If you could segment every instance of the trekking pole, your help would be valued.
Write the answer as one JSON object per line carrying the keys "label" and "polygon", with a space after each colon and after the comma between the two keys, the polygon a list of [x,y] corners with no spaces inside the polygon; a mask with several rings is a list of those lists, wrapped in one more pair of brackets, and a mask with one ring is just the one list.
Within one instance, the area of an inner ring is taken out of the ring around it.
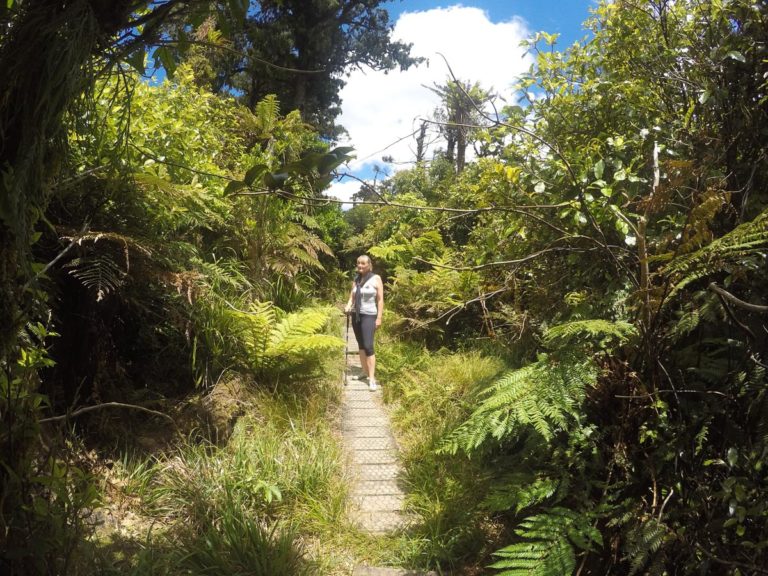
{"label": "trekking pole", "polygon": [[349,343],[349,336],[350,314],[347,312],[345,312],[346,320],[345,345],[344,371],[344,376],[343,381],[345,387],[347,384],[348,361]]}

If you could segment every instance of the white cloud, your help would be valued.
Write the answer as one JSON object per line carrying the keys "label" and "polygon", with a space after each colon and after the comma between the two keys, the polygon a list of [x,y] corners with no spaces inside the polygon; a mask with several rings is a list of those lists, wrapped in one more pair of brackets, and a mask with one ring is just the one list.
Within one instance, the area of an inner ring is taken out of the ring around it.
{"label": "white cloud", "polygon": [[[439,97],[425,87],[444,83],[449,77],[449,71],[440,54],[444,55],[457,79],[480,83],[482,87],[506,97],[511,95],[510,86],[530,67],[531,59],[518,44],[530,35],[523,20],[518,18],[493,24],[482,9],[457,5],[420,12],[405,12],[398,18],[393,31],[393,39],[413,44],[411,54],[427,58],[430,62],[404,72],[353,71],[342,91],[342,113],[339,121],[349,131],[349,141],[344,143],[356,147],[357,159],[349,165],[352,171],[364,171],[374,164],[382,165],[381,156],[390,155],[399,163],[413,161],[416,139],[407,136],[418,128],[420,118],[429,118],[439,103]],[[328,194],[341,198],[343,182],[332,187]],[[396,163],[391,169],[399,169]]]}
{"label": "white cloud", "polygon": [[[352,196],[358,192],[362,186],[360,182],[352,179],[345,179],[345,180],[332,184],[326,194],[328,196],[344,201],[351,201]],[[343,203],[342,207],[346,209],[351,207],[351,203],[348,205]]]}

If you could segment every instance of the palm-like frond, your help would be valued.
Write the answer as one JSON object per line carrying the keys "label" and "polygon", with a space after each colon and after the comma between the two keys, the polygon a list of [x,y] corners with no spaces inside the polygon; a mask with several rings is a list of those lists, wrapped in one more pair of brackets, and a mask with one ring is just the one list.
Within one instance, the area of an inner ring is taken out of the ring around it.
{"label": "palm-like frond", "polygon": [[589,516],[561,507],[554,507],[541,514],[526,518],[520,523],[515,531],[522,541],[509,545],[493,554],[501,559],[490,567],[502,570],[501,576],[566,576],[572,574],[576,563],[575,549],[590,550],[594,544],[602,545],[602,538],[599,532],[593,527]]}
{"label": "palm-like frond", "polygon": [[490,438],[503,439],[526,427],[534,429],[544,440],[550,440],[556,431],[567,429],[571,421],[578,417],[578,407],[583,399],[586,388],[595,384],[598,372],[590,359],[567,358],[558,360],[543,354],[538,361],[520,369],[509,372],[486,390],[479,406],[465,422],[447,436],[440,451],[454,453],[460,450],[470,453],[476,450]]}
{"label": "palm-like frond", "polygon": [[270,94],[257,103],[254,112],[254,117],[261,136],[264,137],[269,136],[275,129],[280,118],[280,105],[276,95]]}
{"label": "palm-like frond", "polygon": [[96,300],[100,301],[111,292],[115,291],[122,284],[125,273],[109,254],[95,254],[95,255],[74,259],[64,266],[71,269],[69,273],[76,278],[88,289],[93,289],[96,293]]}
{"label": "palm-like frond", "polygon": [[673,342],[677,342],[698,328],[702,322],[707,322],[714,323],[719,321],[723,313],[722,306],[711,292],[702,291],[693,295],[692,301],[683,305],[683,311],[677,321],[671,324],[668,334]]}
{"label": "palm-like frond", "polygon": [[630,562],[630,576],[638,573],[649,574],[660,574],[664,572],[662,563],[654,562],[654,557],[660,548],[668,533],[667,526],[655,519],[650,519],[638,523],[628,531],[625,547],[625,552]]}
{"label": "palm-like frond", "polygon": [[495,482],[488,495],[483,502],[484,507],[493,511],[504,511],[512,509],[518,512],[532,506],[539,505],[554,496],[561,484],[562,480],[545,476],[537,477],[526,471],[516,471],[505,475]]}
{"label": "palm-like frond", "polygon": [[692,282],[750,259],[757,259],[764,260],[764,255],[768,245],[768,208],[753,220],[740,225],[728,233],[696,251],[673,259],[662,272],[671,279],[673,286],[667,302]]}
{"label": "palm-like frond", "polygon": [[269,340],[270,347],[275,347],[279,346],[284,342],[292,338],[308,336],[314,334],[323,328],[327,323],[333,309],[330,307],[324,307],[320,308],[311,308],[289,315],[284,318],[272,328]]}
{"label": "palm-like frond", "polygon": [[263,303],[252,303],[248,311],[231,310],[231,312],[238,320],[240,336],[245,346],[252,368],[259,374],[286,369],[310,362],[318,361],[323,354],[343,347],[344,341],[339,337],[318,333],[326,326],[331,315],[335,310],[331,307],[310,308],[286,315],[280,319],[277,309],[269,302]]}
{"label": "palm-like frond", "polygon": [[582,342],[594,343],[601,348],[606,348],[615,342],[620,345],[625,343],[638,334],[637,328],[632,324],[622,321],[610,321],[599,319],[590,319],[570,322],[552,327],[544,333],[544,343],[549,346],[571,344],[577,339]]}

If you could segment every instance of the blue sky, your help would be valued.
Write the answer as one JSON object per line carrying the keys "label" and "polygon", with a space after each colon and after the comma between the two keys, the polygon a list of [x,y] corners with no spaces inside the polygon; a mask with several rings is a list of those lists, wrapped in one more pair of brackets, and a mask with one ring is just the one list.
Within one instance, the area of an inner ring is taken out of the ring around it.
{"label": "blue sky", "polygon": [[438,0],[395,0],[381,5],[389,11],[393,23],[401,13],[407,11],[423,11],[438,7],[443,7],[456,4],[477,7],[485,11],[492,22],[501,22],[517,16],[527,21],[532,31],[542,31],[561,34],[561,40],[567,45],[585,36],[581,25],[589,16],[589,7],[597,3],[593,0],[469,0],[459,2],[450,2]]}
{"label": "blue sky", "polygon": [[[582,24],[589,16],[589,8],[596,5],[596,0],[466,0],[462,2],[447,0],[395,0],[381,5],[390,11],[394,39],[413,44],[412,55],[427,57],[429,64],[403,72],[353,71],[341,93],[342,114],[338,121],[349,131],[349,138],[341,143],[356,148],[357,159],[349,164],[348,171],[359,178],[371,179],[378,169],[380,179],[410,165],[416,141],[410,135],[425,118],[430,118],[440,101],[427,87],[448,80],[449,73],[441,54],[447,59],[458,79],[479,83],[507,102],[515,98],[511,88],[518,76],[528,70],[533,61],[518,44],[538,31],[561,34],[557,45],[561,50],[587,35]],[[359,189],[359,184],[351,178],[332,185],[329,195],[346,200]],[[394,163],[384,161],[384,156],[392,156]],[[441,145],[436,139],[433,146]]]}

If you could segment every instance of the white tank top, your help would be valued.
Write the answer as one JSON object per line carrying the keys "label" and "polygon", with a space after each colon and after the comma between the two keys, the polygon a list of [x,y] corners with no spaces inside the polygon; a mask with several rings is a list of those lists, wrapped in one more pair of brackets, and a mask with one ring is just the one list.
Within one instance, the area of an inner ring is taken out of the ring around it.
{"label": "white tank top", "polygon": [[375,280],[377,276],[373,274],[364,285],[361,286],[361,301],[360,314],[369,315],[377,315],[378,313],[376,301],[376,293],[377,293]]}

